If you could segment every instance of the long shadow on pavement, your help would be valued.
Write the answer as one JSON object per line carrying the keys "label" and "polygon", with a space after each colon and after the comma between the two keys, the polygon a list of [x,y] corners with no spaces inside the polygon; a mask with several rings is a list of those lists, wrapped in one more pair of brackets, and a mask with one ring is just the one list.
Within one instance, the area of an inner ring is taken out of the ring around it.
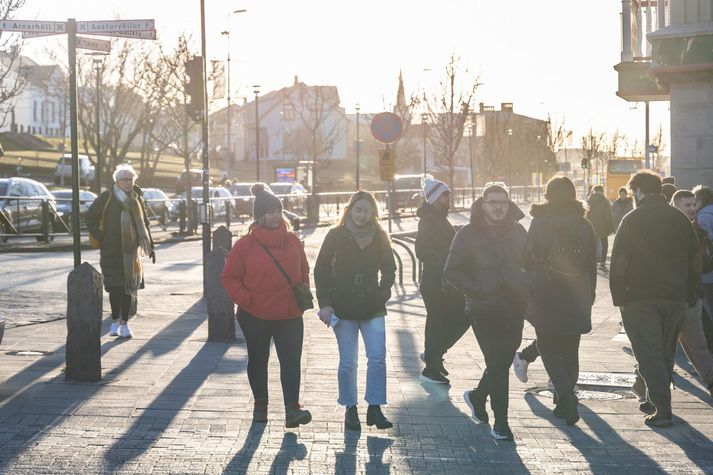
{"label": "long shadow on pavement", "polygon": [[260,446],[261,440],[265,431],[267,424],[263,423],[253,423],[250,427],[242,447],[224,469],[223,474],[243,474],[247,473],[251,462],[256,452]]}
{"label": "long shadow on pavement", "polygon": [[[15,430],[12,426],[17,425],[17,432],[23,434],[24,443],[17,443],[16,437],[12,448],[5,449],[6,442],[11,439],[0,438],[0,473],[6,472],[11,463],[26,450],[39,444],[43,433],[47,435],[54,427],[59,425],[101,389],[106,381],[115,379],[147,353],[157,356],[175,349],[201,325],[205,319],[205,312],[201,310],[204,305],[202,301],[197,301],[185,312],[168,325],[160,330],[144,344],[142,348],[130,357],[118,367],[103,374],[103,382],[95,383],[65,383],[59,380],[50,384],[35,382],[18,393],[11,401],[0,408],[0,417],[8,411],[12,414],[2,422],[9,433]],[[19,383],[30,374],[36,379],[64,364],[64,358],[56,358],[44,369],[42,361],[38,361],[11,378],[11,383]],[[117,339],[102,344],[101,350],[102,356],[110,349],[127,341]],[[39,416],[43,422],[34,424],[29,427],[22,425],[20,421],[27,416]],[[64,353],[65,345],[56,351]],[[38,371],[34,376],[33,371]]]}
{"label": "long shadow on pavement", "polygon": [[352,431],[344,429],[344,449],[340,452],[336,452],[335,474],[354,475],[357,473],[358,466],[357,455],[357,449],[361,435],[361,431]]}
{"label": "long shadow on pavement", "polygon": [[611,426],[595,413],[589,411],[585,412],[580,409],[581,419],[578,424],[586,423],[593,432],[596,438],[586,433],[577,425],[569,427],[565,425],[564,421],[556,418],[552,413],[551,409],[546,406],[535,396],[531,394],[526,394],[525,399],[535,415],[538,415],[552,424],[553,428],[559,429],[562,433],[587,461],[589,465],[588,470],[598,474],[621,473],[632,471],[639,473],[646,472],[659,472],[663,470],[658,463],[622,438]]}
{"label": "long shadow on pavement", "polygon": [[[676,388],[684,391],[696,398],[702,403],[710,407],[713,407],[713,402],[709,393],[687,379],[678,374],[674,373],[673,382]],[[690,363],[679,345],[677,348],[677,352],[674,361],[677,366],[695,378],[702,382],[698,374],[695,369]]]}
{"label": "long shadow on pavement", "polygon": [[291,431],[284,433],[281,445],[270,467],[269,473],[272,475],[286,475],[291,472],[290,467],[291,462],[295,460],[303,460],[307,457],[308,453],[307,449],[304,444],[297,442],[297,435]]}

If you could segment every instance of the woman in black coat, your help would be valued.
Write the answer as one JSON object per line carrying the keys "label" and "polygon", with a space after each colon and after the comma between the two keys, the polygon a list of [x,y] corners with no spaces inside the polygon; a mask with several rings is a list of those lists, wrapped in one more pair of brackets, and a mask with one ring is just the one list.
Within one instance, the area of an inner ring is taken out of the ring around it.
{"label": "woman in black coat", "polygon": [[594,301],[597,275],[596,268],[596,239],[590,222],[585,219],[585,207],[576,197],[574,184],[567,177],[557,177],[548,182],[545,195],[547,203],[533,206],[531,212],[533,220],[529,229],[525,253],[525,268],[530,275],[533,285],[528,304],[526,318],[535,328],[538,348],[545,367],[553,383],[558,403],[554,411],[555,415],[566,419],[567,424],[572,425],[579,419],[577,408],[578,401],[574,391],[579,371],[578,351],[581,335],[591,331],[591,309]]}
{"label": "woman in black coat", "polygon": [[87,213],[86,222],[90,234],[99,243],[101,268],[104,279],[104,287],[109,294],[112,322],[109,335],[130,338],[134,335],[128,325],[132,304],[136,301],[137,291],[144,287],[143,266],[140,259],[141,255],[148,255],[155,263],[154,244],[150,233],[147,212],[141,189],[134,184],[137,174],[130,165],[118,165],[113,175],[115,184],[99,196],[93,203]]}
{"label": "woman in black coat", "polygon": [[332,327],[336,337],[339,351],[339,363],[338,376],[339,396],[338,403],[346,408],[345,417],[345,428],[358,431],[361,427],[357,409],[358,338],[361,333],[367,358],[366,400],[369,405],[367,412],[367,425],[383,429],[392,427],[392,423],[382,414],[381,405],[386,404],[386,338],[385,329],[386,303],[391,295],[391,287],[394,283],[396,266],[389,237],[378,224],[378,208],[373,195],[365,191],[358,191],[351,198],[338,225],[328,232],[320,249],[314,269],[315,286],[320,309],[318,315],[323,322]]}

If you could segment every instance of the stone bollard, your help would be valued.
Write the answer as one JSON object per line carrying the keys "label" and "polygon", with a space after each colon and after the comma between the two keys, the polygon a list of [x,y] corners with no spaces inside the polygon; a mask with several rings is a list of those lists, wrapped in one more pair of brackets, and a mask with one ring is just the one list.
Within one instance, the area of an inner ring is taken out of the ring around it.
{"label": "stone bollard", "polygon": [[103,306],[103,276],[86,261],[68,275],[67,292],[68,299],[67,310],[67,322],[66,361],[65,379],[82,382],[93,382],[101,380],[101,351],[100,338]]}
{"label": "stone bollard", "polygon": [[214,250],[207,255],[204,263],[206,284],[205,289],[205,294],[208,310],[208,341],[217,342],[231,342],[235,340],[235,315],[234,304],[226,292],[222,284],[221,277],[228,251],[219,246],[215,246]]}
{"label": "stone bollard", "polygon": [[231,231],[225,226],[222,225],[214,231],[212,236],[213,244],[213,248],[221,247],[229,252],[232,247],[232,239],[233,237]]}

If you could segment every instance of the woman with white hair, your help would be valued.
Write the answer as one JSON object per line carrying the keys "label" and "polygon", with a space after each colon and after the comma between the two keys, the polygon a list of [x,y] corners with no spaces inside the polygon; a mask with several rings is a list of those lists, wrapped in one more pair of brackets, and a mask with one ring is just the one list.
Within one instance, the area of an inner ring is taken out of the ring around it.
{"label": "woman with white hair", "polygon": [[135,300],[139,289],[144,288],[143,267],[140,259],[141,255],[148,255],[155,264],[154,244],[149,229],[149,222],[141,189],[134,184],[137,174],[131,165],[122,164],[117,166],[113,174],[114,184],[111,188],[103,192],[93,203],[87,213],[86,222],[89,233],[100,250],[100,264],[106,290],[109,294],[112,322],[109,335],[130,338],[134,335],[128,325],[132,304]]}

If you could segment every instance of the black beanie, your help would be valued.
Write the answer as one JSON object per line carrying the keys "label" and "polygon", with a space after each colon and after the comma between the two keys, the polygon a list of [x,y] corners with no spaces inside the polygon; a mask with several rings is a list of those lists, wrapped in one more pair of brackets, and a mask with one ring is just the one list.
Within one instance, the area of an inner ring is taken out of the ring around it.
{"label": "black beanie", "polygon": [[275,209],[283,210],[283,206],[281,200],[268,190],[264,183],[256,183],[251,186],[251,193],[254,197],[253,206],[253,216],[256,221],[258,219],[269,211]]}

